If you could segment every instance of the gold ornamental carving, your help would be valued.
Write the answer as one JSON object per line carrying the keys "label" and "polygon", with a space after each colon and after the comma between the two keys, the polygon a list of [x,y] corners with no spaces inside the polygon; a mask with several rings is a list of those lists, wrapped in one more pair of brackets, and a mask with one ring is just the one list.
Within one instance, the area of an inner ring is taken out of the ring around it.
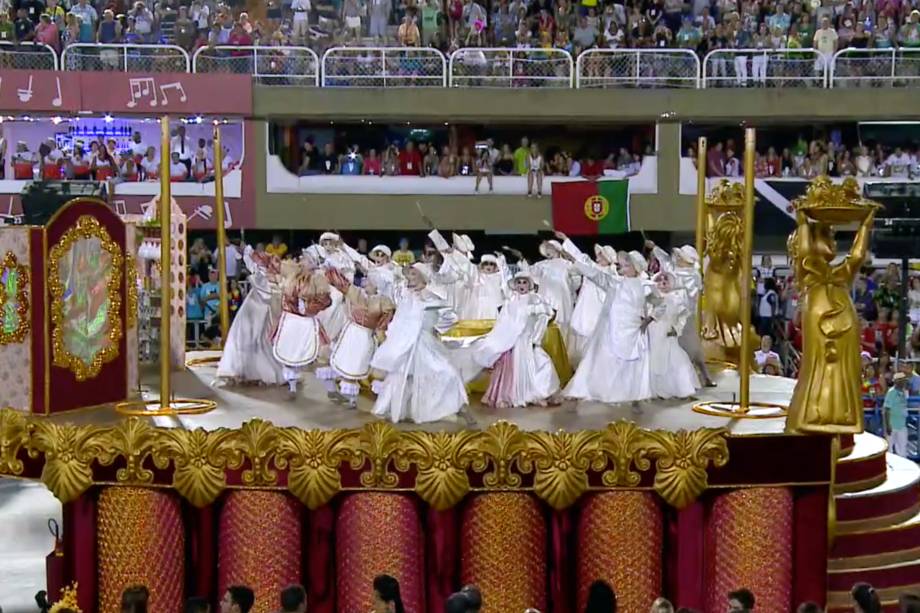
{"label": "gold ornamental carving", "polygon": [[741,215],[744,204],[744,193],[743,184],[722,179],[706,199],[709,215],[706,238],[706,253],[708,264],[703,279],[702,339],[709,359],[738,364],[741,341],[741,292],[750,288],[742,288],[741,268],[743,224]]}
{"label": "gold ornamental carving", "polygon": [[[0,345],[15,344],[23,342],[30,329],[31,312],[29,298],[29,268],[20,263],[13,252],[8,251],[0,263]],[[14,317],[14,325],[7,321],[9,317]]]}
{"label": "gold ornamental carving", "polygon": [[[797,226],[788,239],[787,247],[800,297],[803,348],[799,374],[790,404],[786,424],[786,432],[821,433],[857,433],[863,431],[862,369],[860,355],[860,322],[849,291],[868,253],[874,217],[881,205],[863,198],[857,180],[848,177],[841,185],[835,185],[826,177],[820,177],[810,185],[805,195],[794,202]],[[843,260],[837,261],[838,248],[834,236],[834,226],[858,222],[858,229],[851,248]]]}
{"label": "gold ornamental carving", "polygon": [[[54,365],[70,370],[80,382],[97,376],[103,365],[116,359],[119,353],[118,343],[122,335],[122,327],[119,312],[121,304],[121,286],[123,275],[123,259],[120,247],[112,240],[108,233],[96,219],[88,215],[79,217],[76,224],[65,232],[60,241],[49,250],[48,285],[51,298],[52,352]],[[65,317],[65,281],[61,277],[62,262],[77,242],[98,238],[102,250],[111,258],[109,275],[105,287],[105,294],[108,301],[105,324],[108,343],[96,351],[88,361],[69,350],[66,345],[64,327],[69,318]]]}
{"label": "gold ornamental carving", "polygon": [[[630,422],[616,422],[599,431],[565,432],[523,431],[516,425],[500,420],[482,431],[439,432],[403,431],[386,422],[374,422],[354,430],[305,430],[279,427],[257,418],[234,430],[223,428],[211,431],[156,427],[138,418],[128,418],[113,426],[59,424],[6,409],[0,411],[0,474],[21,474],[23,466],[16,457],[24,448],[34,459],[44,455],[43,481],[62,502],[73,500],[94,484],[94,465],[107,466],[118,463],[117,484],[150,486],[156,480],[152,468],[172,474],[167,484],[197,507],[209,505],[228,488],[285,488],[312,510],[325,505],[341,490],[412,490],[435,509],[442,510],[456,505],[471,491],[532,491],[556,510],[568,507],[589,490],[642,487],[643,473],[652,472],[652,488],[671,506],[685,507],[708,487],[707,468],[724,466],[728,460],[727,429],[684,431],[643,430]],[[342,486],[341,469],[359,470],[359,485]],[[228,474],[237,474],[239,482],[228,483]]]}
{"label": "gold ornamental carving", "polygon": [[138,317],[139,301],[138,278],[138,271],[135,256],[129,252],[126,252],[125,259],[126,309],[126,326],[128,329],[137,327]]}

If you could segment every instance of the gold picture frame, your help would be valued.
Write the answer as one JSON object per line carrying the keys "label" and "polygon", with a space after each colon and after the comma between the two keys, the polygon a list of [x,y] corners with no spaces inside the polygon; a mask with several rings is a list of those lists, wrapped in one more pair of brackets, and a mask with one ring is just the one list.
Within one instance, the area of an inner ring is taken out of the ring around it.
{"label": "gold picture frame", "polygon": [[16,302],[16,309],[19,319],[18,325],[12,331],[7,331],[3,323],[4,313],[8,298],[5,285],[0,282],[0,345],[15,344],[23,342],[30,329],[30,320],[31,314],[29,296],[29,269],[27,265],[20,264],[15,254],[11,251],[7,251],[3,259],[0,263],[0,279],[2,279],[4,271],[15,271],[18,278],[18,285],[15,298]]}
{"label": "gold picture frame", "polygon": [[[119,354],[118,342],[122,336],[122,324],[119,312],[121,304],[121,285],[124,259],[120,248],[96,219],[88,215],[83,215],[78,219],[76,224],[65,232],[60,241],[51,248],[48,257],[48,285],[51,298],[52,348],[53,365],[71,370],[79,382],[97,376],[103,365],[116,359]],[[111,275],[106,284],[106,291],[109,302],[108,313],[108,336],[110,343],[95,354],[89,364],[82,358],[68,351],[64,341],[64,331],[62,326],[65,317],[64,298],[65,287],[60,277],[60,260],[78,240],[96,238],[100,241],[102,249],[112,257],[111,268]]]}

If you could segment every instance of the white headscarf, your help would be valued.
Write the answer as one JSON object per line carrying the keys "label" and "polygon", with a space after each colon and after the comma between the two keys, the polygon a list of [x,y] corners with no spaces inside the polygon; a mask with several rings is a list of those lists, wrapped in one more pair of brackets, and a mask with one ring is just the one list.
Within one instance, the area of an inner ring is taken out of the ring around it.
{"label": "white headscarf", "polygon": [[390,248],[385,245],[381,244],[375,246],[371,251],[371,253],[375,252],[379,252],[384,254],[388,257],[392,257],[392,252]]}

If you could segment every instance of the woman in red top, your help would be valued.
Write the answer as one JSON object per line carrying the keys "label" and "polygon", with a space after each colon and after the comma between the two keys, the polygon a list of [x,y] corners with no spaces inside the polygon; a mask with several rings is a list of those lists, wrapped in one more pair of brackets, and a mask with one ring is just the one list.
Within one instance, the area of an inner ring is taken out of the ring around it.
{"label": "woman in red top", "polygon": [[376,149],[371,148],[368,153],[368,156],[364,158],[363,170],[363,174],[370,175],[381,176],[381,161],[377,154]]}
{"label": "woman in red top", "polygon": [[91,178],[90,161],[86,158],[82,146],[75,145],[73,151],[70,161],[71,174],[74,179],[79,180],[88,180]]}

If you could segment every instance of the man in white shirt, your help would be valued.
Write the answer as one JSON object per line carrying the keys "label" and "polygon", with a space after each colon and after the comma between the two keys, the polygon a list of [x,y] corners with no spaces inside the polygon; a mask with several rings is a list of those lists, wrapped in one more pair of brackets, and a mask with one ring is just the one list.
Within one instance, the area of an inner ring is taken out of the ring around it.
{"label": "man in white shirt", "polygon": [[143,157],[146,153],[148,145],[142,142],[141,132],[135,131],[132,136],[132,140],[130,144],[130,151],[135,158]]}
{"label": "man in white shirt", "polygon": [[306,44],[309,39],[309,14],[312,7],[310,0],[293,0],[291,7],[293,14],[293,20],[292,37],[293,41],[302,44]]}
{"label": "man in white shirt", "polygon": [[[240,268],[239,263],[243,257],[237,244],[238,239],[233,239],[233,241],[228,243],[225,247],[225,269],[227,279],[233,279],[237,278]],[[213,256],[216,261],[218,258],[218,251],[219,250],[215,249]]]}
{"label": "man in white shirt", "polygon": [[823,72],[825,67],[829,65],[832,58],[837,49],[838,36],[836,31],[831,26],[829,19],[826,17],[821,20],[821,28],[814,34],[814,47],[821,55],[815,60],[815,72]]}
{"label": "man in white shirt", "polygon": [[189,173],[188,169],[185,164],[181,162],[178,151],[173,151],[171,155],[170,168],[170,177],[172,182],[185,181]]}
{"label": "man in white shirt", "polygon": [[885,165],[888,171],[888,177],[908,178],[911,165],[911,157],[898,146],[895,150],[886,160]]}
{"label": "man in white shirt", "polygon": [[171,140],[171,151],[173,159],[185,165],[187,174],[191,171],[191,162],[194,150],[191,140],[187,137],[185,126],[181,125],[177,127],[176,134]]}
{"label": "man in white shirt", "polygon": [[761,338],[761,347],[754,353],[756,368],[758,372],[762,371],[765,365],[769,362],[779,363],[780,359],[778,354],[772,350],[772,339],[770,335],[763,335]]}

